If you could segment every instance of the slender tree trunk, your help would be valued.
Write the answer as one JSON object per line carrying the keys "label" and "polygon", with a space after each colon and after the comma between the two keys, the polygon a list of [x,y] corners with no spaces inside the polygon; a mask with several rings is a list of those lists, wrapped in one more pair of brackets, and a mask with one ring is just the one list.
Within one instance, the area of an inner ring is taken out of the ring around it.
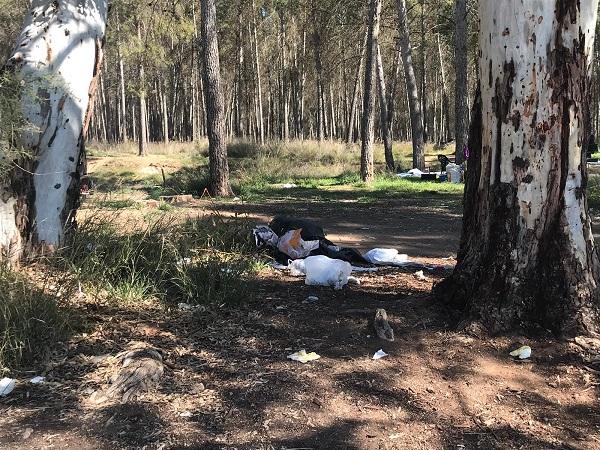
{"label": "slender tree trunk", "polygon": [[413,167],[421,170],[425,170],[425,163],[423,121],[420,105],[418,89],[412,61],[412,51],[410,42],[405,0],[397,0],[399,39],[400,43],[405,74],[406,87],[408,96],[412,134],[413,154]]}
{"label": "slender tree trunk", "polygon": [[258,131],[260,143],[264,145],[265,139],[264,121],[263,112],[262,83],[261,79],[260,58],[258,39],[258,34],[257,30],[255,2],[253,0],[252,4],[253,18],[253,33],[254,47],[255,55],[254,53],[256,72],[256,85],[258,109],[257,111],[258,119]]}
{"label": "slender tree trunk", "polygon": [[367,47],[368,35],[368,31],[365,35],[363,44],[361,48],[361,53],[359,65],[358,64],[355,80],[353,94],[350,106],[350,113],[346,130],[346,142],[350,143],[354,142],[354,130],[356,118],[356,113],[359,94],[360,82],[360,77],[363,72],[364,66],[365,55]]}
{"label": "slender tree trunk", "polygon": [[442,96],[441,103],[440,126],[442,132],[440,135],[440,141],[447,142],[448,138],[447,134],[449,129],[449,101],[447,91],[447,83],[442,48],[439,33],[437,39],[440,68],[441,82],[441,92]]}
{"label": "slender tree trunk", "polygon": [[[33,0],[13,52],[7,64],[21,79],[26,88],[23,92],[23,115],[31,125],[31,130],[23,134],[22,144],[33,154],[30,161],[15,161],[18,167],[0,177],[0,258],[8,262],[16,262],[29,249],[52,249],[62,243],[66,232],[74,223],[79,200],[79,177],[85,170],[84,142],[94,106],[94,98],[102,61],[102,49],[107,13],[107,2],[103,0],[90,0],[81,8],[77,0],[64,0],[60,2]],[[73,64],[77,64],[78,70],[72,70]]]}
{"label": "slender tree trunk", "polygon": [[386,91],[384,70],[380,47],[377,43],[377,71],[380,112],[380,124],[384,145],[386,165],[387,169],[391,171],[395,171],[395,166],[393,154],[393,145],[390,131],[388,123],[387,96]]}
{"label": "slender tree trunk", "polygon": [[376,93],[376,73],[378,42],[379,35],[382,0],[370,0],[370,4],[367,47],[365,67],[365,76],[361,136],[361,179],[365,182],[372,182],[374,178],[374,163],[373,152]]}
{"label": "slender tree trunk", "polygon": [[219,196],[229,196],[232,192],[229,183],[229,170],[227,158],[227,148],[225,140],[225,126],[224,101],[221,84],[217,24],[215,0],[205,0],[201,2],[203,52],[204,64],[204,89],[206,101],[208,125],[209,149],[209,189],[212,195]]}
{"label": "slender tree trunk", "polygon": [[468,315],[478,317],[493,331],[511,329],[525,322],[536,322],[554,331],[569,334],[598,331],[600,315],[600,265],[587,206],[585,150],[583,143],[589,131],[584,128],[584,108],[589,90],[589,75],[598,5],[598,1],[575,2],[558,0],[530,3],[480,1],[480,94],[476,100],[469,138],[469,168],[465,196],[463,231],[457,266],[452,276],[436,287],[436,294],[460,308]]}
{"label": "slender tree trunk", "polygon": [[463,162],[463,152],[464,148],[467,143],[468,105],[468,82],[467,37],[467,0],[456,0],[455,7],[455,22],[456,26],[455,35],[455,61],[456,79],[455,90],[456,94],[455,99],[455,155],[457,164]]}

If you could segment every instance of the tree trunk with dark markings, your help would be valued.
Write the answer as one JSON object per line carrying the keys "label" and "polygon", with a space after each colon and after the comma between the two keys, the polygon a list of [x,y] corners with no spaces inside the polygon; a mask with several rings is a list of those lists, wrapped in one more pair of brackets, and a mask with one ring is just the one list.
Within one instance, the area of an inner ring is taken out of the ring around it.
{"label": "tree trunk with dark markings", "polygon": [[436,295],[464,311],[467,316],[479,318],[493,331],[507,330],[533,321],[565,335],[598,331],[599,326],[600,282],[600,263],[592,232],[586,197],[587,178],[584,145],[588,131],[584,127],[584,106],[587,96],[598,1],[576,2],[561,0],[538,2],[527,6],[480,0],[480,91],[475,102],[469,137],[470,152],[462,236],[457,266],[453,275],[435,287]]}
{"label": "tree trunk with dark markings", "polygon": [[23,115],[31,127],[22,135],[22,145],[31,153],[31,160],[25,164],[21,161],[14,161],[14,170],[0,182],[0,260],[16,263],[29,250],[51,250],[63,243],[66,231],[74,224],[76,212],[79,204],[80,176],[85,170],[84,141],[90,121],[101,64],[107,11],[107,0],[88,0],[82,8],[81,2],[76,0],[49,1],[33,0],[25,18],[23,28],[7,66],[21,78],[25,87],[22,97]]}

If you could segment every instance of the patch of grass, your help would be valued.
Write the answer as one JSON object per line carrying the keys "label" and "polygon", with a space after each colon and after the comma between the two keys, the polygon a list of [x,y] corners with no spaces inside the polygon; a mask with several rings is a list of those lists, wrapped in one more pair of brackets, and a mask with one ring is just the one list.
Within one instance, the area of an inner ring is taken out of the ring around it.
{"label": "patch of grass", "polygon": [[109,223],[117,223],[116,217],[91,217],[80,224],[77,232],[54,261],[62,269],[75,274],[76,281],[80,281],[118,302],[136,303],[142,300],[155,299],[169,303],[184,302],[188,303],[233,302],[245,297],[248,291],[247,281],[255,269],[248,224],[238,219],[228,219],[218,216],[178,223],[173,218],[162,217],[129,233],[121,232]]}
{"label": "patch of grass", "polygon": [[588,206],[596,210],[600,210],[600,174],[590,174],[588,182]]}
{"label": "patch of grass", "polygon": [[139,204],[133,200],[129,199],[120,199],[118,200],[101,200],[96,202],[96,205],[101,208],[108,209],[116,210],[125,209],[135,209],[139,208]]}
{"label": "patch of grass", "polygon": [[51,349],[58,341],[66,336],[68,325],[67,314],[59,308],[55,298],[47,295],[26,281],[24,277],[19,274],[0,268],[0,372],[6,369],[11,369],[24,365],[28,365],[41,361],[47,357]]}

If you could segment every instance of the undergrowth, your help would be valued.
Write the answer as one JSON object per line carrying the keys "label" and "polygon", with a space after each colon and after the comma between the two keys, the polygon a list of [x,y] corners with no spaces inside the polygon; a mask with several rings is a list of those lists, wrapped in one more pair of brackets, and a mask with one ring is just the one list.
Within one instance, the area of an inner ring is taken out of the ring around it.
{"label": "undergrowth", "polygon": [[118,217],[91,217],[82,222],[71,240],[58,254],[55,261],[59,268],[75,275],[75,280],[82,283],[113,301],[133,303],[151,299],[157,299],[171,304],[184,303],[234,303],[245,297],[248,292],[248,279],[255,268],[255,262],[252,256],[247,224],[238,219],[227,219],[217,215],[205,219],[193,219],[179,224],[171,217],[163,217],[139,226],[135,230],[124,231],[111,224],[120,222]]}
{"label": "undergrowth", "polygon": [[12,368],[31,365],[46,358],[52,346],[66,335],[68,327],[67,313],[59,308],[55,298],[46,294],[31,284],[20,274],[4,269],[0,269],[0,372]]}

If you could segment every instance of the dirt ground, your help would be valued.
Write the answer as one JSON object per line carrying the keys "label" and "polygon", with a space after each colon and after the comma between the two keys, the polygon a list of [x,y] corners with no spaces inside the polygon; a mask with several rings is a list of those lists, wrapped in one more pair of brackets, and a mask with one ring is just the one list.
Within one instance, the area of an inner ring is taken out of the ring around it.
{"label": "dirt ground", "polygon": [[[256,299],[241,299],[238,305],[202,308],[193,313],[164,309],[149,303],[146,308],[117,307],[74,295],[68,305],[84,317],[88,331],[66,341],[46,368],[20,375],[20,383],[10,396],[0,399],[0,448],[116,449],[121,448],[170,449],[474,449],[600,449],[600,378],[589,354],[573,343],[558,341],[541,329],[533,335],[488,336],[475,327],[458,333],[449,326],[447,313],[429,297],[431,288],[444,274],[428,274],[428,281],[418,281],[411,272],[392,270],[360,275],[361,285],[349,285],[341,291],[305,286],[302,280],[268,269],[255,282]],[[320,220],[333,242],[363,248],[392,246],[416,259],[448,263],[446,258],[456,253],[460,229],[460,211],[434,200],[425,208],[410,201],[394,200],[384,204],[272,202],[268,205],[238,204],[218,205],[223,213],[248,215],[261,222],[282,211]],[[127,404],[92,405],[90,395],[107,381],[107,355],[116,355],[134,342],[144,342],[161,350],[168,366],[158,388]],[[376,338],[371,322],[377,307],[386,309],[397,338],[392,343]],[[303,365],[285,358],[299,349],[317,352],[322,358]],[[525,362],[514,361],[507,353],[525,343],[533,348],[533,357]],[[45,384],[30,385],[26,379],[41,374],[49,379]],[[371,356],[381,348],[390,355],[376,362]]]}

